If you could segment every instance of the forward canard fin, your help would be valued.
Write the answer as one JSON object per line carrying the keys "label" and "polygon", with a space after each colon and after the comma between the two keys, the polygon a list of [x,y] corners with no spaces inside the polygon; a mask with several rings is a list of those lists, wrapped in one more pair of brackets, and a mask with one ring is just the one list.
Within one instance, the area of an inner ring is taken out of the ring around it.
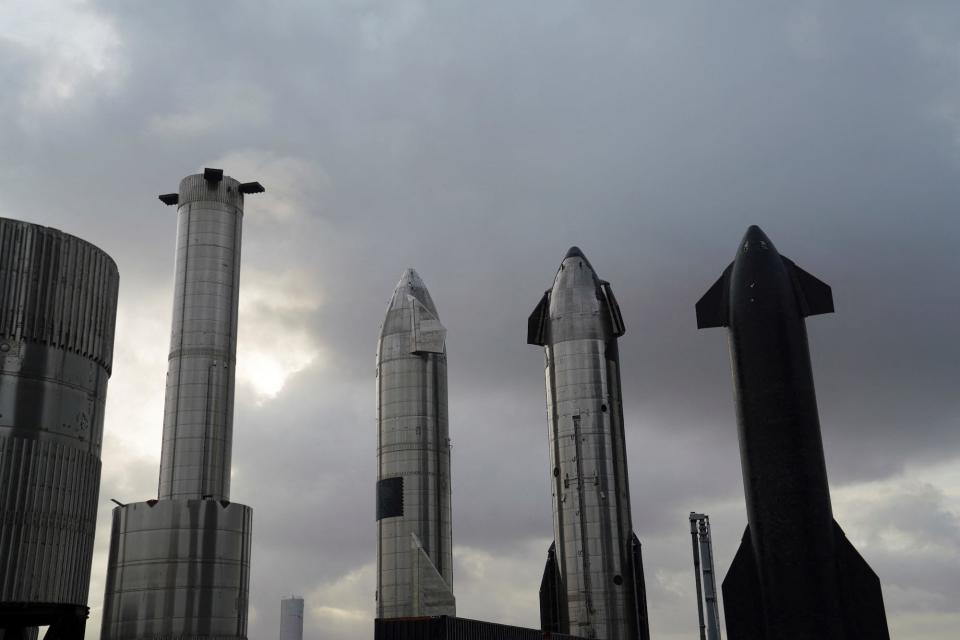
{"label": "forward canard fin", "polygon": [[541,299],[529,317],[528,322],[528,330],[527,343],[532,345],[543,346],[546,344],[546,334],[549,312],[550,292],[548,291],[543,294]]}
{"label": "forward canard fin", "polygon": [[803,317],[834,312],[834,306],[831,287],[825,283],[801,268],[788,258],[781,256],[787,268],[794,285],[800,310]]}
{"label": "forward canard fin", "polygon": [[696,304],[697,329],[729,326],[729,281],[732,268],[732,263],[701,298]]}

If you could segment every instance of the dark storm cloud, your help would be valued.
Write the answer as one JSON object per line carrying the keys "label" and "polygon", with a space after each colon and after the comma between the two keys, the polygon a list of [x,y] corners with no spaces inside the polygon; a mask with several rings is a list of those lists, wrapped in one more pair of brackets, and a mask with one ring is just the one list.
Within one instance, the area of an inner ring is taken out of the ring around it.
{"label": "dark storm cloud", "polygon": [[[343,2],[198,7],[193,3],[100,2],[75,9],[104,24],[117,41],[103,48],[102,70],[78,75],[70,97],[38,108],[28,98],[50,55],[11,37],[1,38],[0,213],[60,227],[93,241],[115,256],[122,274],[121,304],[169,297],[175,213],[154,200],[188,173],[215,161],[242,180],[263,179],[268,192],[248,202],[244,244],[244,272],[307,274],[302,293],[319,297],[316,308],[284,308],[282,322],[260,313],[240,341],[283,352],[284,340],[265,334],[303,329],[324,355],[290,378],[275,399],[260,400],[248,389],[237,402],[233,498],[255,507],[252,638],[274,634],[277,598],[290,591],[337,595],[355,587],[345,576],[374,560],[372,505],[375,441],[372,371],[377,328],[403,267],[420,271],[448,328],[455,529],[460,586],[479,603],[459,602],[463,611],[497,617],[505,604],[482,596],[487,581],[536,590],[544,551],[529,551],[551,536],[541,351],[524,344],[525,321],[570,245],[578,244],[617,294],[628,328],[621,345],[635,527],[644,539],[653,624],[660,638],[693,633],[685,513],[714,510],[720,570],[731,560],[744,524],[729,363],[723,331],[695,331],[693,305],[730,262],[747,224],[760,224],[783,253],[833,286],[838,313],[810,320],[809,331],[829,469],[833,484],[895,480],[902,470],[958,459],[956,306],[960,67],[955,55],[960,11],[945,3],[690,4],[660,8],[623,2],[455,3]],[[898,587],[888,609],[919,612],[946,589],[932,568],[865,536],[883,578]],[[134,455],[103,462],[118,469],[103,489],[153,492],[154,474],[118,470],[143,463]],[[917,501],[917,534],[935,536],[949,508],[936,501]],[[900,501],[895,497],[863,517],[876,524]],[[107,418],[108,437],[120,438],[126,427]],[[357,596],[371,612],[373,582]],[[517,560],[509,570],[481,554]],[[159,414],[149,438],[160,448]],[[289,339],[287,349],[306,349],[304,339]],[[103,506],[98,545],[106,544]]]}

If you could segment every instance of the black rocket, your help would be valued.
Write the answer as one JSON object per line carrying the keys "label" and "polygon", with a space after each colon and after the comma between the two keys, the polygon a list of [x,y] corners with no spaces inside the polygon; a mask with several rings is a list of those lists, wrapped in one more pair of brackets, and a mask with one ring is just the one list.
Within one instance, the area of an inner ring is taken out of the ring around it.
{"label": "black rocket", "polygon": [[754,639],[884,640],[889,638],[879,579],[833,519],[804,317],[834,311],[831,288],[781,255],[757,225],[749,227],[733,262],[696,305],[698,328],[728,326],[736,402],[739,440],[748,523],[740,546],[722,585],[727,633],[730,640]]}

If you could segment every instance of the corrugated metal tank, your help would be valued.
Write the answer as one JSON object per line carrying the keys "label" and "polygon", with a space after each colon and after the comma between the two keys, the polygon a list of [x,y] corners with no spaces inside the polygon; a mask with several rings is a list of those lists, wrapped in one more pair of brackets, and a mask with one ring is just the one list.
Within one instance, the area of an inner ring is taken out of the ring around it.
{"label": "corrugated metal tank", "polygon": [[101,467],[100,459],[107,385],[111,370],[119,277],[115,262],[100,249],[80,239],[48,227],[0,218],[0,614],[14,603],[21,603],[19,611],[36,610],[22,604],[87,605]]}

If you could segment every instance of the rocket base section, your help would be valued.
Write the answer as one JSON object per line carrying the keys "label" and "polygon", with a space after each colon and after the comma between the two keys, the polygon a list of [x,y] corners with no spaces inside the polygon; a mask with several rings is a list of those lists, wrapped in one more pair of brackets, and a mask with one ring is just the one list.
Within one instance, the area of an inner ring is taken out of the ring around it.
{"label": "rocket base section", "polygon": [[[834,521],[834,545],[843,617],[842,621],[832,621],[834,626],[843,629],[843,637],[849,640],[890,640],[879,578],[847,539],[839,525]],[[741,543],[722,586],[727,635],[730,640],[762,640],[767,637],[757,567],[749,529],[747,526]]]}
{"label": "rocket base section", "polygon": [[437,570],[415,535],[411,533],[411,586],[412,608],[416,616],[456,616],[456,602],[452,590]]}
{"label": "rocket base section", "polygon": [[149,501],[114,508],[101,636],[102,640],[173,640],[183,638],[194,640],[246,640],[252,520],[252,508],[227,501],[190,499]]}

